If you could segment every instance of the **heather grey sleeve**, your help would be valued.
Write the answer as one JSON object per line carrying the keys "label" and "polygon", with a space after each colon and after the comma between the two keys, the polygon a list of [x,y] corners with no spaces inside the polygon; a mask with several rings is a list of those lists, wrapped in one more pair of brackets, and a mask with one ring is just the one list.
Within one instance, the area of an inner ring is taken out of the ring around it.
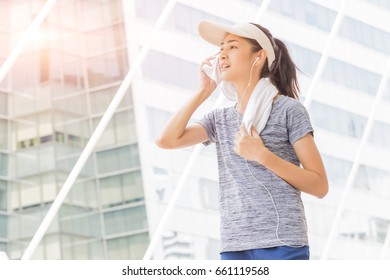
{"label": "heather grey sleeve", "polygon": [[216,138],[215,119],[215,110],[214,110],[209,113],[205,115],[204,116],[203,118],[197,121],[197,123],[201,124],[206,130],[207,134],[208,134],[209,140],[202,143],[206,146],[212,143],[214,143],[216,142]]}
{"label": "heather grey sleeve", "polygon": [[290,143],[293,144],[304,136],[309,133],[313,133],[314,131],[311,124],[309,115],[305,107],[299,101],[292,103],[294,104],[287,109],[287,123],[288,135]]}

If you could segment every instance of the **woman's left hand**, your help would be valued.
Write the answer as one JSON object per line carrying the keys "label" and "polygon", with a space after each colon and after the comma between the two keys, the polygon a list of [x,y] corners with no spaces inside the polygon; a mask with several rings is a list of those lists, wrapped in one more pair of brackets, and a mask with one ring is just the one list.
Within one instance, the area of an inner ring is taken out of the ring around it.
{"label": "woman's left hand", "polygon": [[251,130],[251,136],[247,132],[244,124],[242,123],[240,127],[240,132],[236,133],[235,138],[235,146],[234,151],[239,155],[247,160],[256,161],[264,166],[264,162],[266,154],[269,150],[265,146],[260,136],[257,132],[253,126]]}

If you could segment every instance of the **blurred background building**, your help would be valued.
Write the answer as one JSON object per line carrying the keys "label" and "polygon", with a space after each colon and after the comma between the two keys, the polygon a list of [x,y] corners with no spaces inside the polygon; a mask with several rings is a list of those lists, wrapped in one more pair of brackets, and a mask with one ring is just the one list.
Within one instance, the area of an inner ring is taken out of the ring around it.
{"label": "blurred background building", "polygon": [[[129,69],[148,38],[168,0],[60,0],[0,85],[0,251],[5,251],[12,260],[20,258],[67,177]],[[320,259],[328,243],[328,259],[367,259],[390,258],[390,247],[383,247],[390,236],[390,84],[387,77],[385,90],[374,115],[370,115],[390,54],[390,25],[386,23],[390,14],[390,1],[381,0],[349,0],[344,11],[340,1],[300,0],[270,0],[259,22],[286,43],[300,71],[299,75],[303,102],[315,74],[338,13],[342,11],[341,26],[330,45],[324,70],[314,88],[308,108],[315,131],[315,138],[326,166],[330,184],[329,194],[323,201],[303,194],[308,222],[312,259]],[[194,148],[166,151],[155,147],[154,138],[168,119],[197,88],[199,63],[219,50],[201,40],[197,33],[197,23],[203,18],[230,24],[254,20],[263,1],[250,0],[179,0],[156,38],[136,77],[93,153],[33,257],[37,259],[142,259]],[[214,146],[202,149],[195,162],[180,198],[155,250],[154,259],[219,259],[218,173]],[[0,2],[0,60],[2,64],[45,1],[8,0]],[[218,96],[217,92],[194,114],[194,121],[213,108]],[[361,140],[368,128],[370,133],[367,142]],[[358,167],[356,176],[350,174],[354,165]],[[346,189],[348,179],[353,179],[351,188]],[[328,238],[333,226],[335,236]],[[341,214],[335,223],[338,208]]]}

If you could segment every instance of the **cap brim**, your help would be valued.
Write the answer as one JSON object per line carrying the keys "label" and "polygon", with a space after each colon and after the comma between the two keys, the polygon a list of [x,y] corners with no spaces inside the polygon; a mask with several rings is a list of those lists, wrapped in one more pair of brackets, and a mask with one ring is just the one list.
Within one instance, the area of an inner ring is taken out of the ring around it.
{"label": "cap brim", "polygon": [[230,26],[206,20],[201,20],[198,25],[198,31],[201,37],[205,40],[214,45],[219,46],[220,46],[224,39],[227,34],[233,34],[242,37],[249,38],[248,34]]}
{"label": "cap brim", "polygon": [[230,26],[206,20],[201,20],[198,25],[198,31],[201,37],[213,45],[220,46],[224,39],[227,34],[233,34],[244,38],[248,38],[256,40],[259,45],[262,49],[266,50],[267,54],[268,62],[268,67],[272,67],[271,66],[275,59],[275,51],[272,44],[270,40],[264,32],[251,23],[237,24],[233,26]]}

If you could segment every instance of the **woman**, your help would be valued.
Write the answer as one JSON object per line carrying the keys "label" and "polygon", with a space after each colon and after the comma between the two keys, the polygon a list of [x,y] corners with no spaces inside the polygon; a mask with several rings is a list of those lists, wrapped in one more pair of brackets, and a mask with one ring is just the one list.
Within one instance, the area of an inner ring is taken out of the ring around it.
{"label": "woman", "polygon": [[[306,221],[301,196],[302,191],[322,199],[327,193],[328,189],[327,176],[313,137],[313,130],[306,110],[298,100],[298,86],[295,66],[284,43],[273,37],[268,30],[258,24],[246,23],[236,25],[232,27],[208,21],[201,21],[199,25],[199,33],[205,40],[221,47],[217,58],[211,57],[203,61],[200,72],[200,84],[198,90],[166,124],[156,141],[159,147],[169,149],[186,147],[200,143],[208,144],[214,142],[217,146],[220,193],[221,229],[221,259],[309,259],[309,249]],[[234,87],[237,103],[232,107],[213,110],[197,123],[190,125],[188,123],[195,110],[211,95],[217,85],[203,70],[208,66],[213,66],[212,61],[217,61],[220,79]],[[271,100],[269,116],[264,127],[257,133],[255,126],[248,130],[242,122],[252,94],[258,94],[262,97],[263,92],[258,92],[258,85],[262,82],[266,82],[276,89],[275,94]]]}

